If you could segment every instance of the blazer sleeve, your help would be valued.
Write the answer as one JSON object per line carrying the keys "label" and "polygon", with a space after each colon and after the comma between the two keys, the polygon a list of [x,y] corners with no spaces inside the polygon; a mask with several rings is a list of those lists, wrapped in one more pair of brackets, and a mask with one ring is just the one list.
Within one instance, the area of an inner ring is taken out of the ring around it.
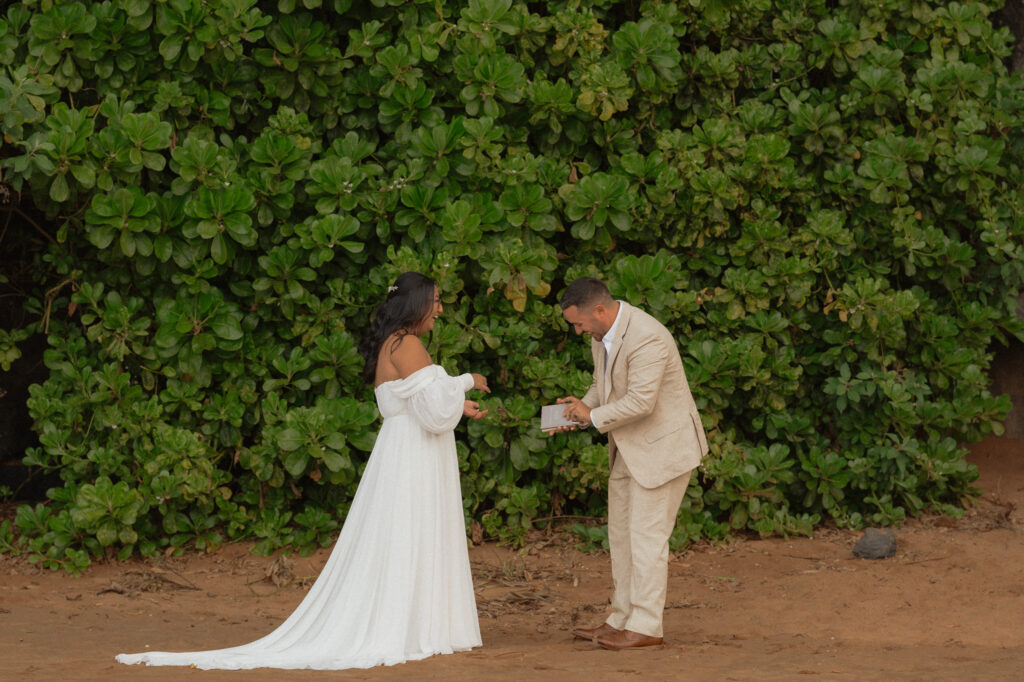
{"label": "blazer sleeve", "polygon": [[[592,382],[586,393],[581,400],[587,407],[592,409],[599,405],[601,401],[601,390],[599,386],[600,381],[599,372],[601,371],[598,366],[598,357],[597,344],[601,342],[592,342],[591,348],[593,359],[593,367]],[[603,345],[601,349],[603,352]]]}
{"label": "blazer sleeve", "polygon": [[592,422],[599,432],[604,433],[649,415],[653,412],[660,392],[662,379],[670,357],[670,352],[658,337],[651,337],[641,341],[638,345],[628,350],[627,358],[629,383],[623,396],[604,405],[594,408],[591,413]]}
{"label": "blazer sleeve", "polygon": [[597,381],[595,379],[581,400],[589,408],[594,409],[600,402],[600,393],[597,387]]}

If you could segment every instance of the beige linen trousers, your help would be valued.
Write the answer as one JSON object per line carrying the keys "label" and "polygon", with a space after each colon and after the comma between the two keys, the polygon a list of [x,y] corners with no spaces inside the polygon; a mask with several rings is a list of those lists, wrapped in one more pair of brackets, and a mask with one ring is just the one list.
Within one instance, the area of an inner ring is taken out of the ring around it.
{"label": "beige linen trousers", "polygon": [[599,432],[608,434],[610,470],[609,489],[609,539],[614,587],[610,614],[605,621],[611,626],[657,637],[663,636],[663,613],[667,589],[668,541],[691,474],[708,450],[707,441],[674,338],[662,324],[645,312],[621,301],[616,337],[606,360],[604,344],[593,339],[594,381],[582,400],[591,410],[591,421]]}

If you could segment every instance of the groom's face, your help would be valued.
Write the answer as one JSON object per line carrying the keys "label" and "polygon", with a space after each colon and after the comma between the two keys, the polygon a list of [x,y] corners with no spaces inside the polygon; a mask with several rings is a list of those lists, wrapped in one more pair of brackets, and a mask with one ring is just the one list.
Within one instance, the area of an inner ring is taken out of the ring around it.
{"label": "groom's face", "polygon": [[562,310],[565,319],[574,329],[577,334],[588,334],[599,342],[610,328],[610,324],[605,320],[607,310],[602,304],[594,306],[584,306],[582,309],[576,306],[570,306]]}

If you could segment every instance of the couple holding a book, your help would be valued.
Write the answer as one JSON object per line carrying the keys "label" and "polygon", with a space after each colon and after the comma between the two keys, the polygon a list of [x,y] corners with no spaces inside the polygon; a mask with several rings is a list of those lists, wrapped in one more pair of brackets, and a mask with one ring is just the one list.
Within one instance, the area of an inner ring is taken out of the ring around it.
{"label": "couple holding a book", "polygon": [[[420,337],[429,333],[443,309],[435,282],[422,274],[406,271],[395,280],[359,347],[366,361],[363,378],[372,382],[383,422],[340,535],[321,574],[293,613],[271,634],[242,646],[195,652],[149,652],[117,655],[119,662],[193,666],[206,669],[344,669],[389,665],[481,646],[481,642],[467,548],[454,429],[463,416],[477,420],[486,414],[466,395],[470,390],[490,391],[485,377],[474,372],[452,377],[432,361]],[[552,432],[591,427],[609,438],[608,528],[614,590],[605,623],[573,629],[572,635],[615,650],[649,647],[662,644],[670,537],[690,476],[707,450],[705,435],[672,333],[647,313],[613,297],[598,279],[580,278],[568,285],[559,301],[564,317],[577,333],[590,335],[594,366],[593,384],[582,398],[567,396],[558,401],[563,424]]]}

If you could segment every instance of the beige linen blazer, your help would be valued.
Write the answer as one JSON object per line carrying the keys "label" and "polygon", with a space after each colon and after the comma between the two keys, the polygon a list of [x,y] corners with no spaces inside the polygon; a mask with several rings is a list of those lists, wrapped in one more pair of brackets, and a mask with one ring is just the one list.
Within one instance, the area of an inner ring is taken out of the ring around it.
{"label": "beige linen blazer", "polygon": [[708,449],[705,433],[687,381],[675,339],[663,325],[644,311],[620,301],[620,315],[616,336],[606,362],[604,344],[593,339],[594,381],[582,400],[591,410],[591,420],[598,431],[609,436],[609,464],[614,464],[616,456],[622,456],[633,478],[644,488],[655,488],[697,467]]}

